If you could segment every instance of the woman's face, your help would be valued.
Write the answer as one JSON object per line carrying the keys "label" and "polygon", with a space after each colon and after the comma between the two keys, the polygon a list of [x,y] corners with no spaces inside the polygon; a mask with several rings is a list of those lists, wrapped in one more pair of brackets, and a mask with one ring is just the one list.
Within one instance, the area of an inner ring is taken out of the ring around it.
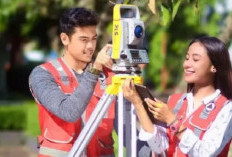
{"label": "woman's face", "polygon": [[193,83],[196,85],[204,86],[209,84],[213,84],[213,79],[215,71],[214,67],[211,62],[207,54],[207,50],[205,48],[200,42],[195,42],[197,43],[193,43],[189,48],[187,53],[186,58],[183,64],[184,72],[184,80],[188,83]]}

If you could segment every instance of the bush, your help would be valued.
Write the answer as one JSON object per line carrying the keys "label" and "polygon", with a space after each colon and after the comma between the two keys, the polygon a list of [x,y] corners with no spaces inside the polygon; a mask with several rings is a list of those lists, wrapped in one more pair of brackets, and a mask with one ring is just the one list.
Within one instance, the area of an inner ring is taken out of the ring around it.
{"label": "bush", "polygon": [[9,106],[0,106],[0,130],[24,130],[26,126],[26,112],[24,107],[20,105],[9,105],[11,106],[7,105]]}
{"label": "bush", "polygon": [[33,101],[31,102],[27,102],[25,105],[25,106],[27,109],[27,121],[25,130],[26,134],[27,134],[31,135],[36,136],[40,134],[39,122],[38,117],[38,108],[35,102]]}
{"label": "bush", "polygon": [[26,134],[35,136],[39,134],[40,132],[38,118],[38,109],[36,105],[33,101],[26,101],[25,103],[16,105],[1,105],[0,108],[0,130],[21,130],[25,132]]}

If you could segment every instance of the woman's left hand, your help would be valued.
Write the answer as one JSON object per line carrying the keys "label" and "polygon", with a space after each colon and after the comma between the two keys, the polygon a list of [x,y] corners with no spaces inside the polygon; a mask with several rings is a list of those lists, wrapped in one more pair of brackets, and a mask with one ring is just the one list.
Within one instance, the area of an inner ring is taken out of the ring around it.
{"label": "woman's left hand", "polygon": [[168,107],[168,105],[157,99],[155,99],[155,101],[148,98],[145,99],[145,100],[149,107],[149,109],[152,113],[154,117],[154,118],[158,120],[167,123],[165,124],[170,124],[171,122],[175,120],[175,115],[172,110]]}
{"label": "woman's left hand", "polygon": [[127,78],[124,82],[122,88],[124,97],[128,100],[136,107],[138,107],[142,105],[143,104],[141,99],[138,94],[136,90],[132,79],[131,78]]}

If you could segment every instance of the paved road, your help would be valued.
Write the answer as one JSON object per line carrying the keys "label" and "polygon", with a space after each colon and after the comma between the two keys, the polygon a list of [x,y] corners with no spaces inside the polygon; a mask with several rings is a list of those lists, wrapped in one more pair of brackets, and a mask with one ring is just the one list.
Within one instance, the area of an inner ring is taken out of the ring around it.
{"label": "paved road", "polygon": [[33,150],[30,150],[27,146],[23,146],[23,145],[21,146],[1,146],[0,149],[0,157],[37,157],[37,153],[32,151]]}
{"label": "paved road", "polygon": [[[35,137],[25,137],[25,135],[21,132],[1,132],[0,130],[0,157],[37,157],[37,156],[36,139]],[[231,143],[230,150],[228,157],[232,157],[232,145]]]}
{"label": "paved road", "polygon": [[12,132],[14,131],[8,132],[1,132],[0,130],[0,157],[37,157],[36,140],[36,138],[34,137],[30,137],[26,136],[21,132]]}

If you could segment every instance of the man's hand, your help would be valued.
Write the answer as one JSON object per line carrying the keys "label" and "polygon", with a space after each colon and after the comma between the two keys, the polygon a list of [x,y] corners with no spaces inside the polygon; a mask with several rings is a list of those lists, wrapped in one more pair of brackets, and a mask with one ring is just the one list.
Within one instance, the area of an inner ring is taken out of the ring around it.
{"label": "man's hand", "polygon": [[104,66],[110,69],[112,68],[113,62],[109,54],[108,55],[108,51],[112,49],[112,45],[108,44],[106,45],[102,48],[100,52],[98,52],[97,56],[93,65],[93,68],[97,69],[101,71],[102,71],[103,67]]}

